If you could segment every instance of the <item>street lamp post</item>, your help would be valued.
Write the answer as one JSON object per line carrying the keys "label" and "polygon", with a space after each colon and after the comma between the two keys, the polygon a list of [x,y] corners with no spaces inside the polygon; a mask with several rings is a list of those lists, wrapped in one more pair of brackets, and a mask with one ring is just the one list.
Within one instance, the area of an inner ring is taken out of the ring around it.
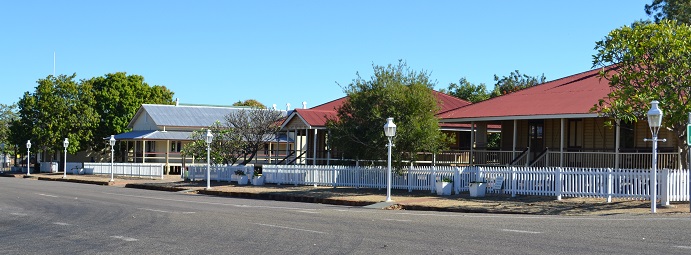
{"label": "street lamp post", "polygon": [[396,126],[393,122],[393,118],[389,117],[386,122],[384,126],[384,131],[385,135],[388,139],[388,149],[387,172],[387,189],[386,202],[392,202],[391,195],[391,188],[392,176],[391,165],[392,143],[392,139],[396,134]]}
{"label": "street lamp post", "polygon": [[114,146],[116,142],[116,140],[112,134],[109,140],[109,141],[111,148],[111,162],[110,167],[111,177],[110,182],[114,182],[114,174],[113,170],[114,160]]}
{"label": "street lamp post", "polygon": [[652,141],[652,167],[650,176],[651,182],[650,187],[651,199],[651,213],[656,213],[657,187],[657,142],[659,141],[666,142],[666,139],[658,139],[659,130],[661,126],[663,113],[658,107],[659,102],[655,100],[651,102],[651,109],[647,113],[648,122],[652,135],[652,139],[643,139],[646,141]]}
{"label": "street lamp post", "polygon": [[206,138],[205,136],[205,141],[207,145],[207,171],[206,175],[207,179],[207,185],[206,189],[208,190],[211,189],[210,184],[210,145],[212,141],[213,137],[213,135],[210,130],[211,129],[207,129]]}
{"label": "street lamp post", "polygon": [[6,155],[4,150],[5,148],[5,143],[1,143],[0,145],[0,149],[2,152],[3,156],[1,172],[4,172],[6,163]]}
{"label": "street lamp post", "polygon": [[63,178],[66,178],[67,159],[66,157],[67,153],[67,149],[69,145],[69,141],[68,138],[65,138],[63,142],[64,150],[64,159],[63,174]]}
{"label": "street lamp post", "polygon": [[27,148],[27,176],[30,176],[30,152],[31,144],[30,140],[27,140],[26,146]]}

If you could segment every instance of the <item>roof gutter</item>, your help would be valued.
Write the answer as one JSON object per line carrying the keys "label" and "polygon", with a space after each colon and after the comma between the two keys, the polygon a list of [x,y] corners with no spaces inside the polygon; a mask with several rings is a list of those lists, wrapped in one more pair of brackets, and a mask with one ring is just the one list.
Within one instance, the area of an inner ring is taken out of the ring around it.
{"label": "roof gutter", "polygon": [[461,123],[479,121],[492,121],[515,120],[526,120],[549,119],[557,119],[566,118],[564,119],[573,118],[592,118],[603,117],[596,113],[588,113],[586,114],[570,114],[548,115],[535,115],[513,116],[506,116],[486,117],[464,118],[455,118],[441,119],[438,121],[445,123]]}

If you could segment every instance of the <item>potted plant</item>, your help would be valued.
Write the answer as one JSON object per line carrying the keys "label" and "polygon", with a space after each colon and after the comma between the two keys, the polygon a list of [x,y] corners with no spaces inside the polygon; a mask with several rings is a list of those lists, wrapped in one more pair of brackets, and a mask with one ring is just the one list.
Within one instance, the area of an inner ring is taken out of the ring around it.
{"label": "potted plant", "polygon": [[264,178],[262,175],[260,170],[259,169],[255,169],[254,172],[252,182],[253,185],[256,186],[263,185],[264,183]]}
{"label": "potted plant", "polygon": [[452,194],[451,193],[453,186],[453,179],[446,177],[442,177],[440,181],[436,182],[436,189],[437,195],[443,196],[447,196]]}
{"label": "potted plant", "polygon": [[237,169],[239,170],[235,170],[236,179],[239,185],[247,185],[248,181],[248,177],[246,175],[243,170]]}
{"label": "potted plant", "polygon": [[472,197],[484,197],[486,192],[487,184],[484,180],[477,180],[479,181],[474,181],[470,182],[469,189],[471,198]]}

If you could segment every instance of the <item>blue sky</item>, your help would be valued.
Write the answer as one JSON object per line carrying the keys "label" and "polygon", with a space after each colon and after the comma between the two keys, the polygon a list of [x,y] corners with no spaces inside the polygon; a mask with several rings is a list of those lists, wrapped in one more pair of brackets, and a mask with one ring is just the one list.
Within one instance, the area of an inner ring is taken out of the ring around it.
{"label": "blue sky", "polygon": [[491,90],[494,74],[504,76],[515,70],[534,76],[542,74],[552,80],[591,69],[595,43],[614,29],[648,17],[643,7],[653,0],[504,1],[256,1],[27,1],[7,1],[0,4],[0,22],[2,29],[0,44],[0,104],[16,103],[25,91],[34,92],[36,81],[53,73],[53,54],[56,58],[55,74],[77,74],[79,80],[121,71],[144,76],[147,84],[167,86],[182,103],[228,105],[239,100],[256,99],[268,106],[276,104],[283,109],[288,102],[294,107],[305,101],[311,107],[344,96],[342,88],[356,78],[356,72],[366,79],[372,75],[372,65],[388,65],[403,59],[415,70],[427,70],[437,82],[436,89],[441,89],[465,76],[472,83],[486,83]]}

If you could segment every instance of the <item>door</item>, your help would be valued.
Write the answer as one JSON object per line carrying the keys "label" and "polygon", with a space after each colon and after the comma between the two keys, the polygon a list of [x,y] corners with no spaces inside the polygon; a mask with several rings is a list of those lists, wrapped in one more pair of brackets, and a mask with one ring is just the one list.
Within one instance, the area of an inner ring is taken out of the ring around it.
{"label": "door", "polygon": [[529,136],[530,158],[531,161],[543,151],[544,147],[544,133],[543,135],[544,127],[544,120],[539,120],[537,121],[529,121]]}

